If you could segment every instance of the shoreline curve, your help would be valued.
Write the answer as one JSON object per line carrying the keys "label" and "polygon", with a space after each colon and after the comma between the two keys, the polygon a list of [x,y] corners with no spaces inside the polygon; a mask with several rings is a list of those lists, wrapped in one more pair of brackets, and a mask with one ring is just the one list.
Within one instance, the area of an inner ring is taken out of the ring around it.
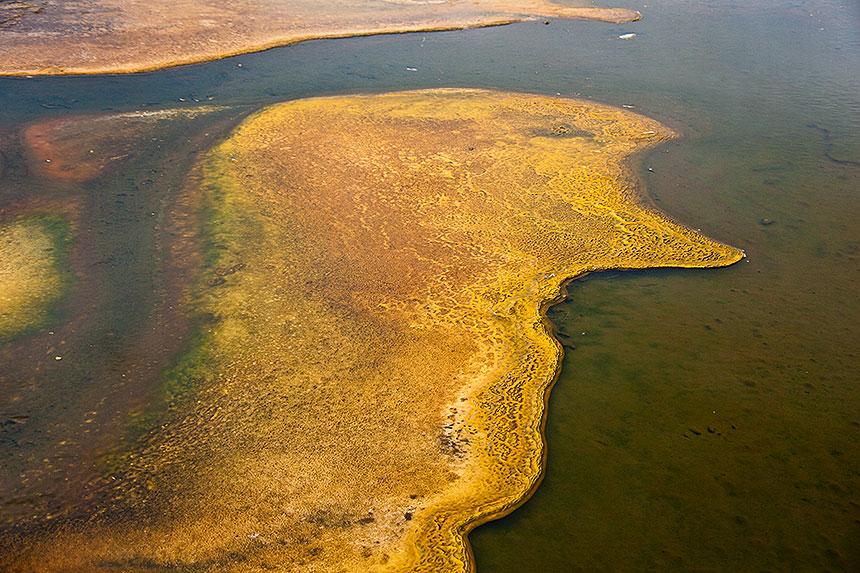
{"label": "shoreline curve", "polygon": [[[498,26],[539,18],[575,18],[617,23],[639,20],[642,14],[631,9],[562,6],[545,0],[497,0],[401,3],[381,0],[371,3],[297,0],[284,0],[264,6],[250,0],[238,0],[226,11],[214,0],[178,0],[169,4],[141,7],[117,0],[68,0],[31,12],[25,12],[10,25],[0,27],[0,76],[39,76],[143,73],[171,67],[195,64],[282,47],[316,39],[332,39],[389,34],[431,32]],[[78,15],[82,13],[88,16],[82,21]]]}
{"label": "shoreline curve", "polygon": [[207,262],[194,289],[194,309],[205,321],[199,341],[166,377],[182,391],[169,393],[160,418],[136,445],[116,475],[117,514],[37,540],[15,563],[49,563],[67,569],[146,562],[194,567],[210,562],[261,568],[266,564],[323,571],[468,571],[475,567],[466,536],[476,525],[512,511],[530,497],[544,473],[546,404],[563,355],[546,317],[546,309],[564,294],[565,285],[587,272],[611,268],[716,267],[739,261],[743,252],[712,240],[640,204],[628,159],[638,151],[676,136],[671,129],[638,113],[584,100],[484,90],[438,89],[372,95],[311,98],[270,105],[247,118],[202,161]]}

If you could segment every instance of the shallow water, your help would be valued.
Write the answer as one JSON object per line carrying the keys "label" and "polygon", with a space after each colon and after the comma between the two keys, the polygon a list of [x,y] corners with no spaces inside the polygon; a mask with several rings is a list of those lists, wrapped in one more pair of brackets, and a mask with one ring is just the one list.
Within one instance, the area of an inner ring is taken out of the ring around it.
{"label": "shallow water", "polygon": [[857,319],[858,240],[856,218],[860,210],[860,155],[856,8],[807,3],[787,12],[720,8],[709,14],[650,14],[637,30],[647,68],[626,75],[632,102],[678,118],[695,137],[669,145],[643,162],[653,199],[668,212],[746,250],[749,260],[732,268],[705,273],[665,271],[592,275],[571,284],[568,301],[552,309],[549,316],[569,338],[562,374],[551,394],[546,433],[550,448],[546,477],[532,500],[510,517],[481,528],[471,536],[479,568],[488,571],[638,570],[658,566],[689,570],[856,569],[860,564],[860,465],[858,457]]}
{"label": "shallow water", "polygon": [[[659,564],[686,569],[851,569],[860,566],[860,475],[857,304],[860,129],[860,8],[848,2],[713,2],[640,7],[644,20],[624,25],[556,20],[469,31],[317,41],[211,63],[134,76],[0,79],[0,130],[39,118],[111,110],[154,109],[198,104],[252,105],[314,95],[446,86],[484,87],[586,97],[634,108],[685,133],[644,159],[642,177],[659,208],[716,239],[746,249],[748,261],[723,270],[594,274],[571,284],[569,301],[550,310],[568,346],[562,374],[552,393],[546,431],[549,447],[546,478],[534,497],[510,517],[479,528],[471,536],[479,570],[494,571],[649,568]],[[72,368],[65,359],[52,364],[58,346],[47,331],[28,343],[29,354],[3,354],[2,524],[7,525],[32,512],[59,512],[80,494],[55,485],[76,470],[84,483],[93,473],[86,454],[45,454],[58,435],[80,436],[84,424],[96,424],[103,435],[132,407],[157,391],[152,380],[182,346],[183,334],[161,306],[174,277],[148,274],[162,255],[157,247],[145,247],[156,230],[150,223],[179,184],[197,149],[206,148],[232,120],[219,116],[224,123],[190,121],[81,195],[93,241],[83,255],[92,272],[58,315],[58,323],[75,317],[66,343],[93,349]],[[14,151],[5,150],[0,206],[22,198],[65,198],[63,186],[36,185]],[[94,409],[105,386],[122,399]],[[156,324],[162,336],[142,338],[144,324]],[[44,368],[39,377],[29,376],[28,359]]]}

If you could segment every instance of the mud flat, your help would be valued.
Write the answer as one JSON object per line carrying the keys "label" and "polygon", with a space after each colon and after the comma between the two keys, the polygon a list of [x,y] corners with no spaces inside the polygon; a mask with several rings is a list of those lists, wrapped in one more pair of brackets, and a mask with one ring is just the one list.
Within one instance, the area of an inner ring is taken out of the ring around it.
{"label": "mud flat", "polygon": [[419,31],[443,30],[505,24],[538,17],[583,18],[615,22],[638,20],[639,13],[630,9],[563,6],[542,0],[454,0],[284,0],[263,2],[242,0],[226,3],[213,0],[179,0],[172,2],[142,3],[119,0],[67,0],[62,2],[10,2],[0,6],[0,75],[79,74],[137,72],[216,59],[285,45],[311,39]]}
{"label": "mud flat", "polygon": [[539,479],[544,455],[542,427],[546,393],[556,374],[562,350],[549,333],[543,312],[569,279],[598,268],[720,267],[740,260],[742,253],[671,221],[639,200],[629,165],[631,155],[675,135],[665,126],[629,111],[577,100],[474,90],[427,91],[300,100],[268,107],[245,120],[202,164],[207,266],[196,285],[193,306],[205,322],[193,346],[166,376],[163,404],[155,405],[135,447],[111,463],[116,492],[95,519],[20,539],[2,564],[47,569],[181,567],[224,570],[469,570],[472,566],[465,534],[476,525],[510,511],[527,497]]}

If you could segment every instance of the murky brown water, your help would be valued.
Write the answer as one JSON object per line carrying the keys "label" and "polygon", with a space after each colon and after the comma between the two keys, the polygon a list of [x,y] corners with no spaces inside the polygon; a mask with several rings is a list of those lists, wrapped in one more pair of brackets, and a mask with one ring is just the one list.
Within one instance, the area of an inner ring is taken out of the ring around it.
{"label": "murky brown water", "polygon": [[649,570],[855,570],[860,564],[860,390],[858,386],[857,283],[860,259],[856,217],[860,210],[860,142],[856,135],[858,100],[857,9],[832,3],[797,3],[786,14],[710,2],[706,24],[695,14],[671,15],[642,33],[667,46],[658,54],[641,54],[650,62],[671,65],[670,45],[692,61],[680,71],[652,71],[664,80],[659,89],[675,101],[663,110],[690,126],[694,139],[671,144],[645,160],[652,196],[664,209],[746,249],[749,259],[736,267],[705,274],[668,271],[590,276],[571,284],[569,301],[552,309],[550,317],[567,336],[562,376],[552,392],[547,424],[549,454],[546,478],[532,500],[512,515],[471,535],[480,571]]}

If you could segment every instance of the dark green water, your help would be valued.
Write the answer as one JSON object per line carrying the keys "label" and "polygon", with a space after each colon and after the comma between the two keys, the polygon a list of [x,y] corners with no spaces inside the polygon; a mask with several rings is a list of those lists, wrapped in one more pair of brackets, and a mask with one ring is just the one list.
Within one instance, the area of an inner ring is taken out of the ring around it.
{"label": "dark green water", "polygon": [[[508,518],[482,526],[470,536],[481,571],[671,570],[860,570],[860,385],[858,277],[860,257],[860,8],[854,1],[717,1],[638,6],[645,19],[626,25],[556,21],[459,32],[389,36],[315,42],[216,62],[133,76],[0,80],[0,129],[10,132],[26,121],[66,114],[204,104],[250,105],[314,95],[449,86],[484,87],[583,97],[626,106],[670,124],[686,136],[643,158],[642,179],[657,205],[679,220],[746,251],[748,259],[728,269],[595,274],[571,284],[568,301],[550,310],[568,348],[562,374],[552,393],[546,431],[550,451],[545,480],[532,499]],[[194,156],[230,123],[213,123],[187,122],[148,147],[122,172],[85,190],[88,268],[94,269],[57,321],[88,304],[99,320],[78,322],[67,338],[82,357],[55,364],[44,358],[55,349],[46,333],[0,370],[0,461],[0,516],[5,524],[33,511],[53,511],[68,504],[63,475],[86,481],[96,469],[68,470],[83,461],[41,463],[58,436],[74,435],[92,405],[108,395],[128,395],[127,377],[147,385],[181,345],[182,334],[161,307],[171,282],[156,272],[162,257],[151,220],[167,208]],[[60,198],[65,190],[37,188],[12,150],[0,186],[0,208],[17,198],[42,194]],[[106,430],[124,415],[120,407],[99,419]],[[41,374],[22,376],[28,359],[44,366]],[[142,341],[142,332],[154,324],[165,333]],[[130,393],[145,401],[147,388]],[[88,296],[87,288],[111,294]]]}

